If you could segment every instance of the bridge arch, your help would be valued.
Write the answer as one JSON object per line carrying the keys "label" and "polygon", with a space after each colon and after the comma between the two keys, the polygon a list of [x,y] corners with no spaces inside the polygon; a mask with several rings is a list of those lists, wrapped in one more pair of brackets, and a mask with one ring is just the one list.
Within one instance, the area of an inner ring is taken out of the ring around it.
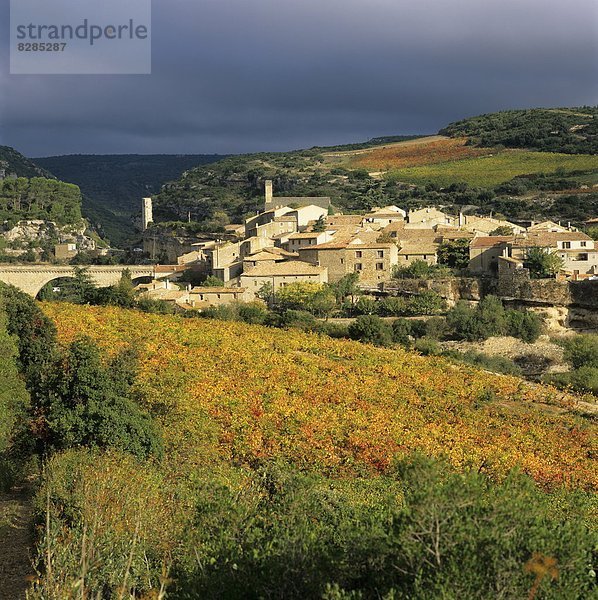
{"label": "bridge arch", "polygon": [[[31,296],[35,297],[46,284],[56,279],[75,276],[75,268],[71,266],[45,265],[0,265],[0,281],[15,286]],[[151,264],[146,266],[132,265],[115,265],[113,266],[93,266],[85,267],[93,283],[99,287],[106,287],[117,284],[122,275],[123,271],[128,270],[134,280],[141,277],[154,277],[154,268]]]}

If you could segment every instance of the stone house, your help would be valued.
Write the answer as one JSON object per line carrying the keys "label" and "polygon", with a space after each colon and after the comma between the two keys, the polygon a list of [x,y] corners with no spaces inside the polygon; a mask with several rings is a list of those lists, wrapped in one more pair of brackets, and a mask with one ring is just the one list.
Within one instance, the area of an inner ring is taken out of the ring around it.
{"label": "stone house", "polygon": [[266,284],[271,284],[275,290],[293,283],[299,282],[328,283],[328,273],[326,268],[297,260],[290,261],[278,262],[271,264],[260,264],[248,270],[239,277],[240,287],[248,289],[248,293],[252,297]]}
{"label": "stone house", "polygon": [[586,234],[578,231],[532,231],[515,237],[509,248],[509,255],[520,260],[524,260],[530,248],[540,248],[556,252],[563,259],[563,271],[575,275],[593,275],[598,273],[598,251],[594,240]]}
{"label": "stone house", "polygon": [[437,225],[453,225],[455,221],[455,218],[448,215],[433,206],[416,210],[412,210],[408,211],[406,228],[428,228],[430,229]]}
{"label": "stone house", "polygon": [[292,253],[276,247],[268,247],[256,253],[243,257],[243,272],[262,264],[273,264],[277,262],[282,262],[291,259],[295,259],[299,257],[297,253]]}
{"label": "stone house", "polygon": [[333,237],[332,233],[328,231],[322,232],[304,232],[291,234],[288,238],[288,241],[282,246],[291,252],[296,252],[302,248],[314,245],[322,244],[331,241]]}
{"label": "stone house", "polygon": [[369,224],[381,228],[385,227],[390,224],[397,222],[404,223],[405,219],[407,215],[405,211],[393,205],[374,209],[369,213],[364,216],[363,221],[364,224]]}
{"label": "stone house", "polygon": [[518,234],[524,232],[525,228],[510,222],[490,217],[482,217],[474,215],[464,215],[461,213],[458,218],[458,226],[471,232],[481,235],[488,235],[499,227],[510,227],[514,234]]}
{"label": "stone house", "polygon": [[408,266],[414,262],[420,260],[434,266],[438,261],[437,252],[439,244],[435,237],[423,237],[419,240],[411,240],[401,241],[398,253],[398,262],[399,266]]}
{"label": "stone house", "polygon": [[509,252],[509,244],[514,240],[514,236],[476,236],[470,243],[469,256],[470,254],[469,270],[474,273],[484,274],[482,273],[495,274],[498,270],[498,262],[500,256],[508,256]]}
{"label": "stone house", "polygon": [[197,309],[201,309],[213,306],[220,306],[230,304],[238,301],[243,302],[252,300],[253,296],[244,288],[230,287],[193,287],[188,293],[188,297],[187,302],[191,308]]}
{"label": "stone house", "polygon": [[205,249],[205,251],[209,272],[223,281],[227,282],[236,277],[241,273],[242,269],[241,250],[241,246],[240,242],[230,242],[224,241],[222,242],[217,242],[212,246]]}
{"label": "stone house", "polygon": [[290,207],[288,206],[302,207],[311,205],[320,207],[327,212],[331,205],[331,199],[328,197],[275,197],[273,191],[273,184],[272,180],[265,180],[264,212],[279,207]]}
{"label": "stone house", "polygon": [[339,242],[334,241],[310,247],[305,247],[299,250],[300,260],[327,268],[329,282],[334,283],[346,275],[355,272],[359,273],[359,280],[361,284],[369,286],[377,285],[392,278],[392,269],[398,264],[398,249],[395,244],[387,242],[365,242],[358,238],[351,241]]}

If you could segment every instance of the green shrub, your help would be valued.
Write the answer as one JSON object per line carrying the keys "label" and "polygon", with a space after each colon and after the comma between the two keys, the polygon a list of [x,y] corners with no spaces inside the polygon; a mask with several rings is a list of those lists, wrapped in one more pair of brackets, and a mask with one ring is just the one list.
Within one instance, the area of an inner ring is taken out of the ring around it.
{"label": "green shrub", "polygon": [[380,316],[391,317],[396,317],[404,315],[408,313],[408,302],[406,299],[397,297],[387,297],[378,302],[378,313]]}
{"label": "green shrub", "polygon": [[450,328],[447,322],[446,318],[440,317],[433,317],[425,321],[425,336],[431,339],[439,340],[443,340],[447,337],[450,332]]}
{"label": "green shrub", "polygon": [[130,352],[121,353],[107,365],[103,364],[99,349],[89,340],[81,339],[72,343],[55,366],[46,384],[46,392],[34,407],[37,421],[38,441],[46,449],[63,449],[81,446],[118,449],[129,452],[139,457],[161,454],[162,448],[159,433],[150,416],[133,399],[132,386],[135,375],[135,356]]}
{"label": "green shrub", "polygon": [[18,358],[20,371],[24,374],[30,391],[42,380],[54,358],[56,350],[56,329],[51,320],[45,316],[34,300],[34,299],[14,287],[0,283],[0,296],[2,296],[7,317],[7,331],[18,340]]}
{"label": "green shrub", "polygon": [[373,315],[378,313],[378,307],[379,303],[373,298],[369,296],[360,296],[358,300],[354,305],[354,309],[357,314],[364,315]]}
{"label": "green shrub", "polygon": [[239,318],[244,322],[250,324],[264,324],[268,315],[268,311],[261,303],[255,302],[251,303],[244,303],[239,305],[238,310]]}
{"label": "green shrub", "polygon": [[7,318],[3,308],[2,298],[0,296],[0,456],[8,450],[13,444],[17,428],[22,428],[24,422],[29,401],[28,394],[17,367],[18,353],[16,338],[9,335],[6,326]]}
{"label": "green shrub", "polygon": [[399,318],[394,320],[392,324],[392,336],[394,342],[406,347],[410,346],[410,339],[412,335],[412,323],[410,320],[403,318]]}
{"label": "green shrub", "polygon": [[380,346],[389,346],[392,342],[392,331],[391,327],[376,315],[362,315],[349,325],[348,330],[348,334],[352,339]]}
{"label": "green shrub", "polygon": [[447,322],[453,333],[457,338],[472,341],[484,340],[490,337],[504,335],[507,330],[507,321],[506,312],[500,300],[493,296],[488,296],[479,302],[476,308],[471,308],[467,302],[459,301],[447,314]]}
{"label": "green shrub", "polygon": [[592,334],[576,335],[563,341],[562,344],[564,348],[564,359],[575,369],[583,367],[587,367],[598,368],[598,335]]}
{"label": "green shrub", "polygon": [[499,356],[491,356],[486,354],[473,351],[460,352],[458,351],[445,351],[441,354],[458,362],[469,364],[492,372],[512,375],[521,376],[522,372],[521,368],[511,360],[507,358]]}
{"label": "green shrub", "polygon": [[407,598],[417,600],[436,598],[468,598],[527,598],[535,582],[535,571],[526,572],[525,565],[544,557],[557,563],[558,576],[541,578],[538,585],[543,598],[551,599],[591,597],[595,579],[588,571],[596,538],[578,515],[567,519],[555,517],[551,500],[528,479],[513,473],[502,484],[493,484],[476,471],[461,475],[453,474],[444,464],[416,456],[396,465],[396,475],[373,480],[332,481],[316,475],[303,474],[282,465],[263,466],[241,490],[208,480],[197,488],[195,530],[187,542],[197,560],[174,574],[173,596],[182,600],[197,598],[354,598]]}
{"label": "green shrub", "polygon": [[288,328],[295,327],[297,328],[308,329],[312,327],[318,322],[312,313],[306,311],[296,310],[286,310],[277,317],[277,325],[275,326]]}
{"label": "green shrub", "polygon": [[411,298],[408,304],[407,313],[412,316],[428,316],[438,314],[446,309],[446,304],[444,300],[440,295],[433,291],[424,291],[419,294]]}
{"label": "green shrub", "polygon": [[548,375],[544,377],[544,381],[561,388],[570,388],[576,391],[591,393],[598,396],[598,367],[584,366],[569,372]]}
{"label": "green shrub", "polygon": [[436,340],[425,337],[421,337],[415,341],[414,345],[414,349],[423,355],[437,355],[441,353],[441,348]]}
{"label": "green shrub", "polygon": [[543,325],[543,319],[536,313],[525,311],[511,310],[506,312],[507,320],[507,334],[520,339],[526,342],[531,343],[535,342],[539,337],[542,331]]}

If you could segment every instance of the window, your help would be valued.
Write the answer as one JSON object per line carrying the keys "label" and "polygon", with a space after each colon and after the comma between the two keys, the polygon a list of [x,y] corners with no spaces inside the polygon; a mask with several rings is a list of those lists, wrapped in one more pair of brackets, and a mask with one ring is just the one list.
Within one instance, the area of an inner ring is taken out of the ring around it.
{"label": "window", "polygon": [[360,263],[356,263],[354,266],[354,270],[357,272],[362,270],[362,264]]}
{"label": "window", "polygon": [[563,248],[566,249],[570,249],[571,247],[571,242],[563,242]]}
{"label": "window", "polygon": [[355,253],[355,257],[358,258],[362,258],[362,251],[356,251]]}
{"label": "window", "polygon": [[376,270],[380,271],[383,270],[384,270],[384,263],[382,263],[378,262],[377,264],[376,262]]}
{"label": "window", "polygon": [[378,252],[377,250],[377,257],[380,258],[384,258],[384,252],[383,250],[379,250]]}
{"label": "window", "polygon": [[581,241],[580,244],[580,246],[585,248],[587,244],[586,241]]}
{"label": "window", "polygon": [[341,258],[340,260],[340,264],[344,264],[345,260],[344,262],[344,258]]}

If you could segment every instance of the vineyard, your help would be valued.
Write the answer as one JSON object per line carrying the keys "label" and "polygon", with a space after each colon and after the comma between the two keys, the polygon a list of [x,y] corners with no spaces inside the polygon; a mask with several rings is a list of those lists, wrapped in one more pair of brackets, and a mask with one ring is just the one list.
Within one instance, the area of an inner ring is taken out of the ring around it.
{"label": "vineyard", "polygon": [[484,156],[495,153],[492,148],[479,148],[466,145],[467,139],[466,137],[452,139],[448,138],[439,140],[435,138],[431,142],[418,144],[410,143],[401,143],[391,146],[374,149],[369,152],[361,153],[351,161],[351,167],[385,171],[440,163]]}
{"label": "vineyard", "polygon": [[419,357],[400,350],[387,350],[290,331],[280,331],[234,323],[189,320],[149,315],[116,309],[47,304],[44,310],[57,322],[60,339],[65,342],[85,333],[110,353],[129,344],[141,349],[141,372],[137,386],[153,414],[160,415],[168,455],[199,465],[208,457],[247,462],[273,457],[283,458],[300,467],[335,475],[353,475],[358,472],[386,472],[396,459],[414,451],[447,458],[457,469],[478,468],[500,480],[516,465],[545,487],[561,484],[588,489],[596,486],[598,479],[590,455],[597,428],[576,417],[538,409],[546,403],[566,408],[573,399],[548,387],[531,387],[514,377],[492,376],[438,359]]}
{"label": "vineyard", "polygon": [[489,155],[432,164],[405,168],[395,168],[388,175],[391,180],[400,181],[423,185],[429,183],[446,186],[456,182],[463,182],[475,187],[492,187],[521,175],[536,173],[552,173],[561,169],[564,174],[576,171],[588,171],[598,169],[598,156],[588,155],[572,155],[557,153],[517,150],[504,150]]}
{"label": "vineyard", "polygon": [[[60,433],[71,436],[79,425],[93,427],[92,419],[78,419],[79,411],[93,409],[95,417],[110,420],[113,430],[100,432],[121,446],[73,445],[48,455],[37,497],[39,578],[34,576],[29,599],[138,598],[326,599],[373,598],[397,599],[526,597],[538,588],[545,599],[590,597],[595,584],[590,565],[595,544],[596,476],[591,454],[597,431],[591,420],[576,414],[576,398],[547,387],[531,386],[515,378],[488,374],[441,360],[308,334],[237,323],[146,314],[131,310],[60,304],[41,305],[57,326],[60,343],[71,348],[64,383],[77,368],[76,392],[87,404],[65,397],[67,412],[47,413],[46,434],[55,426],[54,414],[62,419]],[[151,431],[137,411],[148,411],[161,439],[150,456],[135,455],[138,434]],[[134,379],[125,385],[122,352],[133,347],[138,353]],[[131,387],[135,406],[112,402],[109,385]],[[101,348],[101,359],[114,370],[113,378],[92,362],[96,345]],[[99,405],[93,403],[101,389],[108,393]],[[26,336],[31,319],[22,323]]]}

